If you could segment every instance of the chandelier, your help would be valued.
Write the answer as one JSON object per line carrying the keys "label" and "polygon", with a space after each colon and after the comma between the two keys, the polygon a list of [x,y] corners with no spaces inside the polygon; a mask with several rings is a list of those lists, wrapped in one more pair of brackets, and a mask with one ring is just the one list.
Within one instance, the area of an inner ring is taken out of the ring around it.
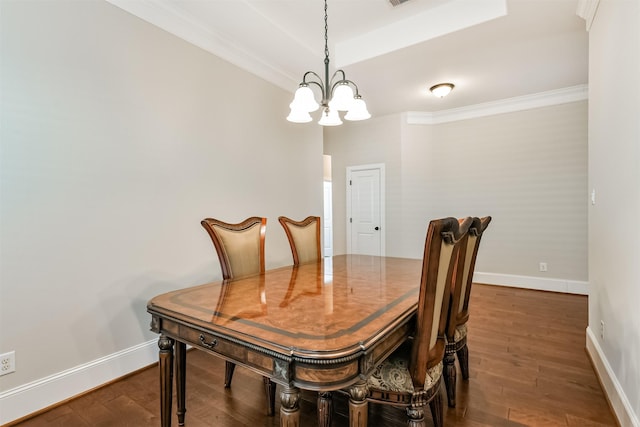
{"label": "chandelier", "polygon": [[[345,111],[344,119],[352,121],[369,119],[371,116],[367,109],[366,105],[359,93],[357,85],[352,81],[347,79],[343,70],[337,70],[329,80],[328,22],[327,9],[327,0],[324,0],[325,37],[324,80],[313,71],[308,71],[304,74],[303,79],[295,93],[293,101],[290,105],[291,110],[286,120],[296,123],[306,123],[312,120],[310,113],[322,108],[322,112],[319,124],[325,126],[334,126],[343,124],[338,112]],[[322,99],[320,103],[317,102],[310,85],[317,86],[320,90]]]}

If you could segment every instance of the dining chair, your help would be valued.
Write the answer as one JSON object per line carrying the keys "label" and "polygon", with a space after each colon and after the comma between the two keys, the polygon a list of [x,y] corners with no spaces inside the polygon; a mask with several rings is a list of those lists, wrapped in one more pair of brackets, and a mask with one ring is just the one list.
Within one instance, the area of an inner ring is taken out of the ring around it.
{"label": "dining chair", "polygon": [[450,217],[431,221],[428,226],[424,252],[416,318],[415,334],[375,368],[368,381],[367,401],[405,407],[408,418],[408,425],[412,427],[424,427],[424,407],[429,404],[435,427],[443,427],[443,404],[441,386],[445,345],[445,332],[450,296],[450,285],[454,272],[460,240],[465,236],[472,221],[470,217],[461,222]]}
{"label": "dining chair", "polygon": [[[223,280],[230,280],[261,273],[265,271],[265,249],[266,218],[256,217],[251,217],[239,223],[234,224],[211,218],[204,219],[200,222],[211,238],[220,262]],[[276,385],[267,377],[263,377],[267,397],[268,413],[272,416],[275,412],[275,393]],[[225,388],[230,388],[235,366],[231,361],[225,361]]]}
{"label": "dining chair", "polygon": [[314,216],[310,216],[299,222],[281,215],[278,219],[285,231],[292,251],[294,265],[298,265],[305,262],[318,261],[321,257],[320,228],[320,217]]}
{"label": "dining chair", "polygon": [[211,238],[218,256],[222,272],[223,279],[234,279],[263,272],[265,268],[265,248],[266,218],[251,217],[239,223],[233,224],[224,222],[217,219],[209,218],[203,219],[201,223]]}
{"label": "dining chair", "polygon": [[469,375],[467,337],[467,322],[469,318],[469,302],[476,259],[482,235],[491,221],[492,217],[488,216],[481,219],[474,217],[467,233],[463,238],[461,242],[456,265],[456,269],[451,290],[451,299],[447,324],[446,336],[447,340],[444,359],[444,380],[446,388],[449,407],[456,407],[456,378],[455,357],[457,353],[463,379],[468,381]]}

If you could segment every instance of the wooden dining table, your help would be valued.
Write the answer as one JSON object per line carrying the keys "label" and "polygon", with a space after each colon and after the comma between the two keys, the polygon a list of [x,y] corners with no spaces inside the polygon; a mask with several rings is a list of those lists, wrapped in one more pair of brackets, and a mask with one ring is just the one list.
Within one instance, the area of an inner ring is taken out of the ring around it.
{"label": "wooden dining table", "polygon": [[331,422],[331,392],[341,390],[348,392],[350,426],[367,426],[366,381],[373,369],[411,335],[418,301],[422,260],[360,255],[338,255],[310,263],[273,269],[254,276],[206,284],[177,290],[154,297],[148,302],[147,311],[152,315],[151,330],[158,334],[161,398],[161,426],[171,426],[172,388],[175,358],[177,413],[179,425],[185,423],[186,363],[186,344],[255,371],[280,387],[280,426],[299,426],[300,389],[318,391],[318,422],[320,426],[329,426]]}

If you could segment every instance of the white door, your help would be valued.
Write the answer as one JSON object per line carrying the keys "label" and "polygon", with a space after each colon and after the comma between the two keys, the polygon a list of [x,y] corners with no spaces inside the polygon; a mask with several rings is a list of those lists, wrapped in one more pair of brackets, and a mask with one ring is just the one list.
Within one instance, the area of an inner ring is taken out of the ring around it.
{"label": "white door", "polygon": [[369,166],[349,167],[347,171],[347,206],[348,252],[355,254],[375,255],[379,256],[384,255],[384,208],[384,195],[383,191],[384,175],[384,165],[367,165]]}

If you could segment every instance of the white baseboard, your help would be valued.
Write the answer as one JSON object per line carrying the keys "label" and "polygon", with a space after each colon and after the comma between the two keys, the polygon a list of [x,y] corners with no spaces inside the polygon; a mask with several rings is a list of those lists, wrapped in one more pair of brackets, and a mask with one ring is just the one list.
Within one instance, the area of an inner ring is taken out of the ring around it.
{"label": "white baseboard", "polygon": [[588,295],[588,282],[562,279],[533,277],[531,276],[520,276],[516,275],[475,272],[473,279],[474,283],[479,283],[538,290],[585,295]]}
{"label": "white baseboard", "polygon": [[599,378],[620,426],[625,427],[640,427],[640,422],[637,415],[634,413],[630,403],[601,348],[597,339],[591,328],[587,327],[586,332],[586,349],[593,363],[594,368]]}
{"label": "white baseboard", "polygon": [[0,426],[16,420],[83,393],[137,370],[157,362],[158,358],[157,339],[149,341],[90,362],[27,384],[0,393]]}

